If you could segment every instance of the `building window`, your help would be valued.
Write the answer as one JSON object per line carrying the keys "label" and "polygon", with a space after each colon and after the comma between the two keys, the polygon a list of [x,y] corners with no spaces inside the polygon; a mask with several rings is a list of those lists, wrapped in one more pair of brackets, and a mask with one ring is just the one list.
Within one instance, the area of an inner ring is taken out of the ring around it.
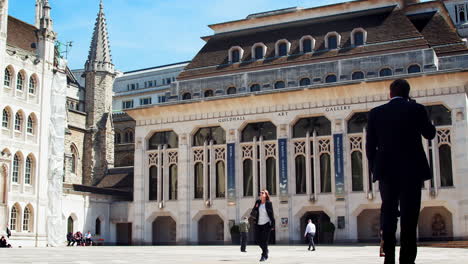
{"label": "building window", "polygon": [[204,93],[204,97],[210,97],[214,96],[213,90],[206,90]]}
{"label": "building window", "polygon": [[24,183],[28,185],[32,184],[31,183],[31,181],[33,170],[33,163],[31,157],[28,156],[26,160],[25,169],[25,174]]}
{"label": "building window", "polygon": [[5,128],[9,128],[10,126],[10,114],[7,108],[6,108],[4,109],[3,110],[2,123],[2,127]]}
{"label": "building window", "polygon": [[20,112],[17,112],[15,116],[15,125],[14,127],[16,131],[22,131],[22,116]]}
{"label": "building window", "polygon": [[153,81],[148,81],[148,85],[149,87],[153,87]]}
{"label": "building window", "polygon": [[125,138],[124,136],[125,142],[126,143],[132,143],[134,139],[133,131],[131,130],[127,130],[125,133]]}
{"label": "building window", "polygon": [[306,160],[304,155],[298,155],[295,159],[295,164],[296,184],[296,194],[305,194],[306,192]]}
{"label": "building window", "polygon": [[159,103],[163,103],[166,102],[166,96],[158,96],[158,101]]}
{"label": "building window", "polygon": [[27,133],[32,134],[34,134],[34,118],[30,115],[29,117],[28,115],[27,128]]}
{"label": "building window", "polygon": [[250,86],[250,92],[256,92],[260,91],[260,85],[258,84],[254,84]]}
{"label": "building window", "polygon": [[253,58],[256,60],[259,60],[264,59],[266,52],[266,46],[262,43],[258,43],[254,45],[252,49]]}
{"label": "building window", "polygon": [[229,48],[229,51],[228,56],[229,54],[229,58],[228,58],[230,63],[237,63],[241,61],[244,52],[242,48],[238,46],[237,46]]}
{"label": "building window", "polygon": [[149,200],[158,200],[158,179],[157,181],[158,175],[158,167],[156,166],[151,166],[149,170],[149,178],[150,176],[149,183]]}
{"label": "building window", "polygon": [[285,84],[285,82],[283,81],[277,81],[274,86],[275,89],[281,89],[286,87]]}
{"label": "building window", "polygon": [[218,161],[216,164],[216,197],[219,198],[224,198],[225,196],[225,187],[226,181],[225,170],[225,166],[224,161]]}
{"label": "building window", "polygon": [[209,127],[201,128],[194,134],[193,139],[193,146],[202,146],[206,143],[207,145],[211,144],[211,141],[214,145],[225,144],[226,144],[226,134],[223,128],[219,126],[215,126],[217,127]]}
{"label": "building window", "polygon": [[443,144],[439,146],[439,160],[440,174],[441,186],[444,187],[450,187],[454,186],[453,181],[452,163],[451,146],[448,144]]}
{"label": "building window", "polygon": [[326,48],[331,50],[333,49],[337,49],[339,46],[341,37],[340,36],[337,32],[329,32],[331,33],[327,33],[327,34],[325,37],[325,42]]}
{"label": "building window", "polygon": [[352,191],[363,191],[363,169],[362,152],[360,151],[353,151],[351,154],[351,161],[352,181]]}
{"label": "building window", "polygon": [[466,15],[466,9],[465,4],[458,4],[455,6],[456,22],[459,23],[463,23],[467,20]]}
{"label": "building window", "polygon": [[352,75],[352,80],[357,80],[364,79],[364,73],[360,71],[356,71],[358,72],[354,72]]}
{"label": "building window", "polygon": [[412,65],[408,67],[408,73],[410,74],[414,73],[418,73],[421,72],[421,69],[419,65]]}
{"label": "building window", "polygon": [[234,87],[229,87],[227,90],[227,94],[236,94],[237,92],[236,88]]}
{"label": "building window", "polygon": [[252,160],[250,159],[245,159],[243,162],[243,194],[245,197],[249,196],[253,196],[253,167]]}
{"label": "building window", "polygon": [[318,137],[319,136],[331,135],[331,122],[327,118],[323,116],[317,117],[302,118],[293,126],[293,138],[305,138],[307,134],[312,135],[315,131]]}
{"label": "building window", "polygon": [[277,41],[275,46],[276,56],[279,57],[283,56],[287,56],[289,52],[290,43],[286,40],[281,40]]}
{"label": "building window", "polygon": [[177,166],[176,164],[172,164],[169,168],[169,200],[177,200],[178,186],[178,182],[177,177],[178,179],[178,173]]}
{"label": "building window", "polygon": [[273,157],[268,157],[266,161],[266,187],[269,191],[271,195],[276,195],[277,191],[276,176],[276,159]]}
{"label": "building window", "polygon": [[392,70],[389,68],[383,68],[385,69],[381,69],[379,73],[380,78],[381,77],[392,76],[393,74]]}
{"label": "building window", "polygon": [[167,85],[171,84],[172,80],[171,78],[166,78],[166,83]]}
{"label": "building window", "polygon": [[351,44],[356,47],[358,46],[362,46],[366,43],[367,33],[364,29],[360,28],[355,28],[351,33]]}
{"label": "building window", "polygon": [[315,44],[315,39],[311,36],[303,36],[300,41],[300,51],[303,53],[308,53],[313,51]]}
{"label": "building window", "polygon": [[28,90],[30,94],[35,94],[36,92],[37,83],[36,82],[36,78],[33,76],[32,75],[29,79],[29,90]]}
{"label": "building window", "polygon": [[327,193],[331,192],[331,166],[330,155],[329,153],[325,153],[321,155],[320,156],[320,173],[321,189],[320,189],[322,193]]}
{"label": "building window", "polygon": [[150,97],[146,98],[140,98],[140,105],[148,105],[152,103],[152,98]]}
{"label": "building window", "polygon": [[128,100],[130,101],[123,101],[122,104],[122,109],[128,109],[133,108],[133,100]]}
{"label": "building window", "polygon": [[194,199],[203,198],[203,174],[204,176],[203,169],[203,163],[200,162],[195,164],[194,187]]}
{"label": "building window", "polygon": [[191,94],[187,92],[188,93],[184,93],[182,96],[182,100],[190,100],[192,98]]}
{"label": "building window", "polygon": [[11,78],[12,76],[10,70],[7,68],[5,68],[4,77],[4,85],[8,87],[12,86],[11,85]]}
{"label": "building window", "polygon": [[17,84],[16,89],[20,91],[23,91],[24,85],[24,78],[22,73],[20,72],[18,72],[17,77]]}
{"label": "building window", "polygon": [[74,221],[72,217],[73,216],[69,216],[67,220],[67,232],[70,233],[74,233]]}
{"label": "building window", "polygon": [[12,207],[10,217],[10,230],[12,230],[17,231],[17,227],[18,217],[19,210],[18,210],[16,205]]}
{"label": "building window", "polygon": [[78,153],[75,147],[72,144],[70,151],[71,149],[71,160],[70,169],[72,173],[76,174],[76,172],[78,161]]}
{"label": "building window", "polygon": [[121,142],[121,135],[119,131],[115,131],[115,136],[114,134],[115,142],[116,144],[120,144]]}
{"label": "building window", "polygon": [[130,91],[131,90],[135,90],[136,89],[136,85],[135,84],[131,84],[130,88],[131,87]]}
{"label": "building window", "polygon": [[167,145],[167,148],[178,148],[178,136],[175,132],[171,131],[166,131],[162,132],[157,132],[153,134],[149,140],[148,145],[149,150],[153,150],[158,149],[159,146],[162,146]]}
{"label": "building window", "polygon": [[97,236],[101,235],[101,222],[100,218],[97,218],[95,222],[95,235],[99,235]]}
{"label": "building window", "polygon": [[328,75],[325,80],[326,83],[332,83],[337,82],[337,76],[333,74],[329,75]]}
{"label": "building window", "polygon": [[299,83],[301,87],[302,86],[307,86],[311,84],[311,82],[310,78],[302,78]]}
{"label": "building window", "polygon": [[277,130],[275,125],[273,123],[269,122],[259,122],[255,123],[251,123],[246,126],[242,131],[241,142],[250,142],[254,141],[254,137],[256,140],[260,140],[261,137],[264,140],[276,140],[276,134]]}
{"label": "building window", "polygon": [[30,209],[27,207],[26,207],[23,214],[23,225],[22,229],[27,232],[31,231],[30,228],[30,222],[31,216]]}
{"label": "building window", "polygon": [[18,183],[19,181],[20,162],[20,157],[19,159],[18,154],[16,154],[15,153],[13,162],[12,177],[12,182],[14,183]]}

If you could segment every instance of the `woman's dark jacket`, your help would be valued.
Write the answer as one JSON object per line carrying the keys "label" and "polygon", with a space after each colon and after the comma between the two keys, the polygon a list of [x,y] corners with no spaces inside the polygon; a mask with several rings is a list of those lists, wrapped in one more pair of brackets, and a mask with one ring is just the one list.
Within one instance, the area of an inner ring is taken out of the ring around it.
{"label": "woman's dark jacket", "polygon": [[[268,200],[265,203],[265,208],[270,219],[270,223],[273,229],[275,226],[275,221],[272,203],[270,202],[272,201]],[[255,203],[253,210],[252,208],[251,216],[255,218],[255,222],[256,224],[258,223],[259,215],[259,207],[261,203],[261,201],[259,198]]]}

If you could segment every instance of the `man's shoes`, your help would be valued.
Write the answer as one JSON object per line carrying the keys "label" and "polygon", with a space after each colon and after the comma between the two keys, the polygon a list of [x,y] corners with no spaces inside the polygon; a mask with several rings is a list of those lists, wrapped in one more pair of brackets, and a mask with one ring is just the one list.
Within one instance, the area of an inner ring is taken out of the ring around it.
{"label": "man's shoes", "polygon": [[264,259],[267,260],[268,259],[268,255],[264,256]]}
{"label": "man's shoes", "polygon": [[310,252],[310,247],[308,249]]}
{"label": "man's shoes", "polygon": [[240,251],[246,253],[248,251],[244,250],[242,250]]}
{"label": "man's shoes", "polygon": [[315,251],[317,249],[313,248],[312,251]]}
{"label": "man's shoes", "polygon": [[266,260],[263,255],[260,260],[260,262],[262,262]]}

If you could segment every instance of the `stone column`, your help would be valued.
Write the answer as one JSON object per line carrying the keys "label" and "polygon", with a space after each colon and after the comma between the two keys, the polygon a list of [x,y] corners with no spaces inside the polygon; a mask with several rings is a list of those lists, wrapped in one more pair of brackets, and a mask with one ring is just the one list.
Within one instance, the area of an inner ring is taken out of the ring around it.
{"label": "stone column", "polygon": [[177,238],[177,244],[185,244],[190,242],[190,207],[192,184],[192,175],[190,168],[191,159],[190,156],[190,148],[188,142],[188,134],[183,133],[179,137],[178,162],[178,207]]}
{"label": "stone column", "polygon": [[149,181],[148,177],[144,177],[148,174],[144,172],[149,170],[147,166],[148,162],[145,150],[144,134],[140,134],[140,130],[137,126],[135,130],[136,145],[135,143],[134,174],[134,197],[133,201],[134,207],[134,219],[133,228],[132,236],[133,234],[133,239],[132,243],[137,245],[144,243],[145,221],[145,213],[146,193],[148,193],[148,189]]}

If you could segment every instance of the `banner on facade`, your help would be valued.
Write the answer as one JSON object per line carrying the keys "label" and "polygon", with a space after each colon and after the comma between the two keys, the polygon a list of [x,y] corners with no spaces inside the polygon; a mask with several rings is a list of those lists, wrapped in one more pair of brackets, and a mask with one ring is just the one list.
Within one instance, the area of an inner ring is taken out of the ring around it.
{"label": "banner on facade", "polygon": [[228,193],[227,191],[228,199],[228,204],[235,204],[235,143],[228,143],[227,146],[227,183]]}
{"label": "banner on facade", "polygon": [[334,154],[335,176],[335,192],[338,199],[340,199],[344,198],[344,174],[343,147],[343,134],[334,134],[333,139],[334,137]]}
{"label": "banner on facade", "polygon": [[278,140],[279,150],[279,192],[281,200],[286,199],[288,195],[288,178],[287,149],[287,139],[280,139]]}

